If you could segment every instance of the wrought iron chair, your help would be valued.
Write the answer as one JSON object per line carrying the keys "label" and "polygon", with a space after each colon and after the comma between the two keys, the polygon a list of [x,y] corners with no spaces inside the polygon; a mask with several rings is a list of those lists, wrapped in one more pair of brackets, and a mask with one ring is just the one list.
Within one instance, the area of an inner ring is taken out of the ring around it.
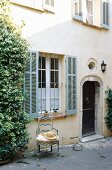
{"label": "wrought iron chair", "polygon": [[[42,119],[46,120],[50,118],[48,117],[42,117],[38,119],[38,123],[37,136],[37,146],[39,154],[41,150],[41,145],[48,146],[49,144],[50,148],[50,149],[52,153],[53,145],[57,145],[58,153],[59,151],[59,143],[58,130],[57,129],[53,127],[53,118],[51,124],[49,123],[40,123],[41,118]],[[52,140],[46,139],[43,138],[42,134],[47,132],[51,132],[50,131],[54,132],[56,134],[57,138]]]}

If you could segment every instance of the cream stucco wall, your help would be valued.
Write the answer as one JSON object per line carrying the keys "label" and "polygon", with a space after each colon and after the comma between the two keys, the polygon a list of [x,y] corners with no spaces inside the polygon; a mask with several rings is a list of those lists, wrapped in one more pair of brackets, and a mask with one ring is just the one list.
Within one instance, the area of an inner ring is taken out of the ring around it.
{"label": "cream stucco wall", "polygon": [[[72,55],[77,57],[77,98],[78,108],[76,116],[69,116],[65,118],[54,120],[55,127],[59,129],[59,133],[60,139],[61,144],[73,143],[79,141],[81,137],[80,134],[82,117],[80,112],[82,99],[81,96],[81,83],[84,78],[89,76],[94,77],[99,77],[103,83],[102,86],[102,117],[101,124],[102,130],[102,134],[106,136],[110,134],[106,127],[104,122],[105,112],[105,91],[108,87],[112,88],[112,45],[112,0],[110,7],[110,28],[109,30],[97,28],[82,24],[83,23],[72,19],[72,1],[68,0],[56,0],[55,7],[55,13],[52,13],[45,11],[32,10],[27,8],[11,4],[12,15],[15,21],[21,23],[21,20],[24,20],[25,24],[26,24],[23,30],[23,36],[27,38],[31,46],[29,47],[33,50],[44,52],[61,54],[63,55]],[[31,148],[36,145],[36,140],[35,140],[37,124],[37,120],[35,120],[30,123],[29,127],[29,131],[32,137],[33,142],[30,142]],[[97,69],[94,71],[90,71],[88,67],[88,60],[91,58],[95,59],[97,64]],[[107,65],[107,69],[105,73],[102,73],[101,68],[101,64],[103,59]],[[63,91],[63,104],[65,109],[65,91]],[[63,61],[63,68],[65,68]],[[62,70],[63,74],[66,72]],[[99,14],[97,21],[99,20]]]}

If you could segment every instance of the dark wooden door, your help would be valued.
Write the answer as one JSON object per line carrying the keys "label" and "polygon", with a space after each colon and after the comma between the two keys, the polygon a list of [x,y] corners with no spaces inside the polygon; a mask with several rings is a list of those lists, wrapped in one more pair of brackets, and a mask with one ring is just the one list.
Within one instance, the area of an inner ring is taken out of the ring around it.
{"label": "dark wooden door", "polygon": [[82,135],[85,136],[90,135],[94,133],[95,133],[95,83],[90,81],[88,81],[84,83],[83,88],[83,111],[82,126]]}

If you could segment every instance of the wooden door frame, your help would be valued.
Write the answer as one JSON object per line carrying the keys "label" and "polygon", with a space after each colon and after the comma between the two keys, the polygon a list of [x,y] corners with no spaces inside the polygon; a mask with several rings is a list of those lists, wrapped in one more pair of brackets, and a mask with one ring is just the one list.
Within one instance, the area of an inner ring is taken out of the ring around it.
{"label": "wooden door frame", "polygon": [[[90,81],[97,82],[99,85],[99,103],[98,112],[97,110],[98,114],[96,116],[97,120],[97,125],[95,124],[95,130],[97,134],[103,134],[104,129],[102,128],[104,128],[103,124],[104,126],[103,113],[103,83],[101,79],[99,77],[95,76],[85,76],[87,77],[83,78],[80,84],[80,109],[79,107],[80,111],[79,126],[79,130],[80,134],[79,135],[80,141],[82,138],[82,124],[83,108],[83,85],[86,81]],[[100,119],[98,117],[100,116]],[[101,120],[101,122],[99,121],[100,120]],[[99,125],[99,127],[97,126],[98,125]]]}

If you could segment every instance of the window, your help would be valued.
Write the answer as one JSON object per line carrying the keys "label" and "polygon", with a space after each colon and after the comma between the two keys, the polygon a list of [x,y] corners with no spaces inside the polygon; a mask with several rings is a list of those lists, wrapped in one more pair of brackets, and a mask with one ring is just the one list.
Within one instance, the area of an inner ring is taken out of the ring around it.
{"label": "window", "polygon": [[60,108],[61,102],[60,96],[61,94],[61,86],[60,77],[61,73],[60,66],[60,56],[56,54],[48,54],[42,53],[30,52],[29,55],[29,60],[26,66],[25,73],[24,90],[26,97],[25,103],[24,106],[26,112],[30,114],[32,118],[38,117],[38,113],[39,114],[47,112],[58,112],[62,109]]}
{"label": "window", "polygon": [[[66,70],[65,67],[65,57],[61,55],[45,53],[29,52],[29,59],[26,66],[24,77],[24,92],[26,97],[24,104],[24,110],[33,118],[37,118],[43,113],[47,113],[51,112],[52,113],[56,112],[60,114],[61,114],[65,113],[65,106],[66,106],[66,114],[75,114],[76,112],[77,101],[76,100],[76,58],[71,56],[67,56],[66,59]],[[66,87],[65,84],[65,76],[66,78]],[[66,100],[66,104],[65,103]]]}
{"label": "window", "polygon": [[59,78],[60,71],[59,70],[59,60],[58,55],[49,55],[41,53],[40,53],[39,57],[38,74],[38,111],[41,112],[48,112],[59,111]]}
{"label": "window", "polygon": [[44,10],[45,9],[51,11],[54,9],[54,0],[10,0],[10,2],[12,2],[26,7],[30,7],[36,9]]}
{"label": "window", "polygon": [[82,4],[81,0],[75,0],[74,3],[74,10],[73,8],[74,13],[75,14],[73,14],[75,19],[77,19],[81,20],[82,18],[82,6],[81,2]]}
{"label": "window", "polygon": [[102,3],[102,26],[107,27],[109,26],[109,4],[108,0],[103,0]]}
{"label": "window", "polygon": [[109,1],[107,0],[74,0],[73,3],[73,19],[75,19],[81,21],[82,21],[83,25],[85,23],[89,25],[94,26],[98,28],[99,26],[99,28],[103,27],[107,29],[109,28]]}

